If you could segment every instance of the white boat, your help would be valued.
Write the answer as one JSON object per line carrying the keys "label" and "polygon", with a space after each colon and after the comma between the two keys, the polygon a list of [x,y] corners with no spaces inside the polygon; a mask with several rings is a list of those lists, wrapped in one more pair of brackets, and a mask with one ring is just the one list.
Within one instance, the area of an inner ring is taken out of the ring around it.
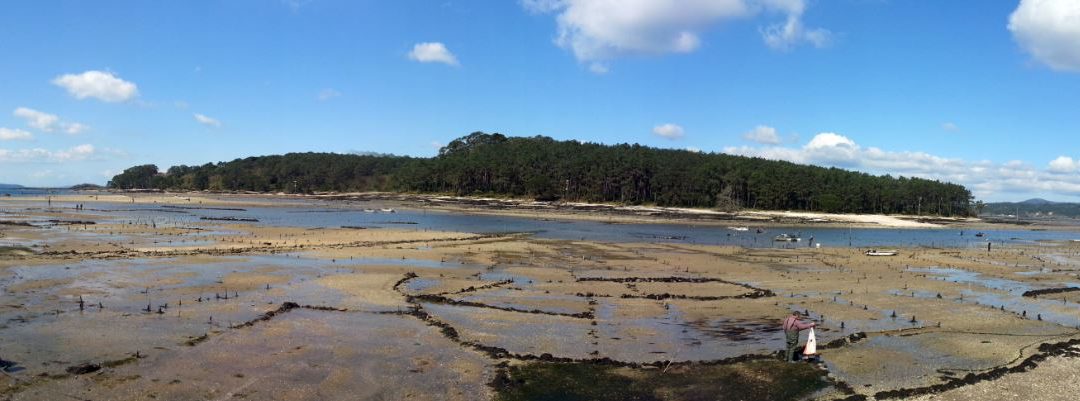
{"label": "white boat", "polygon": [[728,227],[729,230],[736,231],[740,231],[742,232],[749,231],[749,228],[747,227]]}
{"label": "white boat", "polygon": [[366,213],[375,213],[375,210],[373,209],[363,209],[363,212]]}
{"label": "white boat", "polygon": [[386,213],[395,213],[396,211],[392,208],[383,208],[379,211]]}
{"label": "white boat", "polygon": [[781,242],[797,242],[802,239],[796,235],[788,234],[784,233],[774,237],[774,241]]}
{"label": "white boat", "polygon": [[864,253],[868,256],[896,256],[899,252],[895,250],[869,250]]}

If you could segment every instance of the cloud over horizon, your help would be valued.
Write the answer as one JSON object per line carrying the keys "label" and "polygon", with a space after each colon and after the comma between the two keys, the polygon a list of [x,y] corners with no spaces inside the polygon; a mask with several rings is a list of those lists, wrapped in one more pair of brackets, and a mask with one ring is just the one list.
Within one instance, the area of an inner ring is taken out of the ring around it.
{"label": "cloud over horizon", "polygon": [[743,134],[743,138],[750,141],[762,144],[777,145],[782,142],[774,127],[763,125],[758,125],[753,129]]}
{"label": "cloud over horizon", "polygon": [[[37,148],[14,150],[4,149],[0,148],[0,162],[17,163],[36,163],[47,162],[58,163],[88,160],[106,156],[100,152],[92,144],[81,144],[68,149],[54,151],[41,148]],[[116,155],[120,153],[109,149],[106,153]]]}
{"label": "cloud over horizon", "polygon": [[1054,194],[1073,197],[1080,195],[1080,161],[1067,156],[1062,156],[1050,162],[1044,170],[1016,160],[996,164],[988,160],[974,161],[937,156],[924,152],[900,151],[888,151],[875,147],[863,147],[847,136],[831,132],[823,132],[816,135],[802,147],[764,146],[724,147],[723,153],[806,164],[855,170],[879,175],[884,174],[930,179],[960,184],[971,190],[976,197],[996,197],[1008,194]]}
{"label": "cloud over horizon", "polygon": [[666,123],[667,124],[657,125],[652,129],[652,133],[656,135],[670,140],[674,140],[679,139],[683,137],[685,133],[683,127],[676,124]]}

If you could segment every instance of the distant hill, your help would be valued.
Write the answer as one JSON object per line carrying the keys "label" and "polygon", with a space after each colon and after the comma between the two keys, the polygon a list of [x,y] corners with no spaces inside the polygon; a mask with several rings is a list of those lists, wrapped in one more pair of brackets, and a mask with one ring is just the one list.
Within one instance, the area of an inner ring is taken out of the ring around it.
{"label": "distant hill", "polygon": [[1043,199],[1036,198],[1018,202],[1008,202],[990,203],[986,204],[982,211],[982,215],[993,216],[1007,216],[1025,218],[1080,218],[1080,203],[1071,203],[1050,201]]}
{"label": "distant hill", "polygon": [[1059,202],[1055,202],[1039,198],[1032,198],[1018,203],[1020,204],[1027,205],[1036,206],[1051,205]]}
{"label": "distant hill", "polygon": [[20,189],[25,188],[24,186],[13,184],[4,184],[0,183],[0,189]]}

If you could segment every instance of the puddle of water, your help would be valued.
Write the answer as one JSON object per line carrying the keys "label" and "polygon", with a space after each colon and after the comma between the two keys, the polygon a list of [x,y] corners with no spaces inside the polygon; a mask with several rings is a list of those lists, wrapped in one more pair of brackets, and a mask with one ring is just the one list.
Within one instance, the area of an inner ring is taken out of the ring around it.
{"label": "puddle of water", "polygon": [[[1039,286],[1006,279],[985,276],[975,272],[951,268],[913,268],[908,271],[921,272],[944,276],[946,280],[999,291],[982,291],[977,288],[971,287],[961,290],[965,302],[977,302],[982,305],[999,308],[1003,307],[1008,311],[1019,314],[1026,312],[1026,318],[1037,319],[1041,316],[1042,320],[1068,327],[1080,327],[1080,310],[1077,310],[1075,303],[1070,304],[1055,300],[1025,297],[1022,296],[1023,292],[1041,288],[1062,287],[1080,287],[1080,283],[1072,282],[1044,283]],[[929,297],[929,293],[918,293],[915,295]]]}
{"label": "puddle of water", "polygon": [[438,261],[422,259],[406,259],[384,258],[368,258],[359,258],[349,259],[347,262],[364,265],[381,265],[400,266],[435,269],[450,269],[473,268],[482,268],[482,266],[473,265],[450,261]]}

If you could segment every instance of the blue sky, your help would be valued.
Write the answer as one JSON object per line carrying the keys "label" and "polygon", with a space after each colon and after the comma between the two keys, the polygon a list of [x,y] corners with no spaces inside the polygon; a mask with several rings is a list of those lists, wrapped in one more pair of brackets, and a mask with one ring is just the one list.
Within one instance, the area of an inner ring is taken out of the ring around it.
{"label": "blue sky", "polygon": [[965,184],[984,200],[1018,200],[1034,196],[1080,201],[1080,23],[1080,5],[1071,0],[917,1],[857,0],[455,0],[449,1],[225,0],[170,2],[114,1],[39,1],[6,3],[0,17],[0,148],[0,182],[39,185],[103,183],[112,175],[134,164],[196,164],[295,151],[367,151],[431,157],[439,145],[476,130],[607,143],[639,143],[652,146],[751,155],[888,174],[926,177]]}

